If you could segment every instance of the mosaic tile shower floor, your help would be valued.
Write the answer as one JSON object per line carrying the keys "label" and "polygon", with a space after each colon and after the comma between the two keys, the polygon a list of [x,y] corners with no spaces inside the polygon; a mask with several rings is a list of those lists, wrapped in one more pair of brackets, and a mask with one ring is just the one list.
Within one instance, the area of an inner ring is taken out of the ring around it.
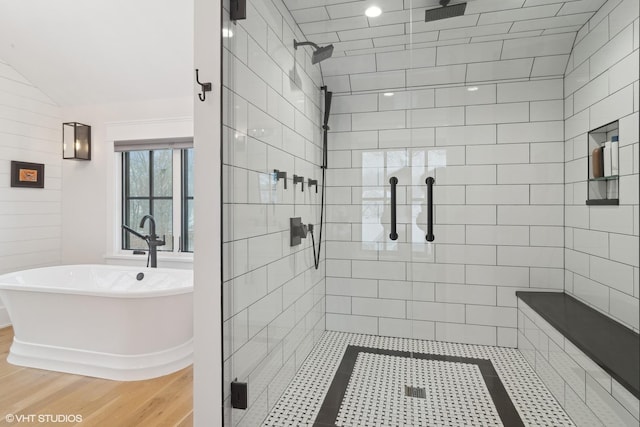
{"label": "mosaic tile shower floor", "polygon": [[[503,425],[478,367],[472,364],[391,356],[371,353],[359,353],[352,371],[336,418],[332,425],[348,427],[427,426],[499,426]],[[572,421],[544,385],[521,354],[516,349],[345,333],[328,331],[312,352],[264,422],[263,426],[313,426],[348,346],[490,360],[524,425],[529,426],[573,426]],[[426,398],[419,398],[405,395],[406,385],[425,388]]]}

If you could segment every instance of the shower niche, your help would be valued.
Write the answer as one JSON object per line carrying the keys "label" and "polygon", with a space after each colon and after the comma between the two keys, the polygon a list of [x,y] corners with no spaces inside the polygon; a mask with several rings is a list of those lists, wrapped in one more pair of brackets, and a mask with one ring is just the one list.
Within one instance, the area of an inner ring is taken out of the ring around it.
{"label": "shower niche", "polygon": [[618,140],[619,130],[618,120],[610,123],[592,130],[588,134],[587,149],[588,147],[588,177],[587,184],[588,190],[586,205],[619,205],[619,144]]}

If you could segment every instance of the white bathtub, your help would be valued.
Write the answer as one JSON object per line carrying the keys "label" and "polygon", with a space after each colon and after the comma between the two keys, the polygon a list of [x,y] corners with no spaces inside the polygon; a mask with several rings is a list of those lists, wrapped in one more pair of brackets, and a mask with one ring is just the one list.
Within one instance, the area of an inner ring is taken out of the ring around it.
{"label": "white bathtub", "polygon": [[[72,265],[28,270],[0,276],[0,297],[6,307],[13,325],[15,334],[7,362],[17,365],[123,381],[147,379],[169,374],[192,364],[193,311],[192,307],[193,275],[189,270],[155,269],[100,265]],[[138,282],[136,275],[142,271],[144,278]]]}

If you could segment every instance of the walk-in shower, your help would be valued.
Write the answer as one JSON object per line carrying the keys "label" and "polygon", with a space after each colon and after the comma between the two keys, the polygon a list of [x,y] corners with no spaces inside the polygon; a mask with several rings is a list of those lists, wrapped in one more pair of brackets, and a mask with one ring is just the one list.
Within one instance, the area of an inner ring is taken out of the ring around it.
{"label": "walk-in shower", "polygon": [[[638,154],[638,0],[468,1],[409,0],[401,1],[248,0],[246,19],[223,23],[234,31],[223,43],[223,333],[225,426],[296,426],[637,425],[638,372],[629,364],[602,353],[615,353],[635,362],[638,356],[640,258],[637,248],[640,228]],[[593,172],[593,155],[618,166],[618,173]],[[311,238],[290,239],[292,223]],[[588,340],[577,318],[590,320]]]}

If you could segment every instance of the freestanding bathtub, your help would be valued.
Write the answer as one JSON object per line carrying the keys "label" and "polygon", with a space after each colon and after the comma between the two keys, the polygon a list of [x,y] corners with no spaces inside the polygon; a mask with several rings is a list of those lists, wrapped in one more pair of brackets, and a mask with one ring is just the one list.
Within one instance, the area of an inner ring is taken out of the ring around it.
{"label": "freestanding bathtub", "polygon": [[[11,364],[122,381],[142,380],[169,374],[192,364],[193,312],[192,305],[193,275],[189,270],[156,269],[101,265],[72,265],[26,270],[0,276],[0,297],[6,307],[14,328],[14,338],[7,361]],[[145,276],[137,281],[140,272]]]}

